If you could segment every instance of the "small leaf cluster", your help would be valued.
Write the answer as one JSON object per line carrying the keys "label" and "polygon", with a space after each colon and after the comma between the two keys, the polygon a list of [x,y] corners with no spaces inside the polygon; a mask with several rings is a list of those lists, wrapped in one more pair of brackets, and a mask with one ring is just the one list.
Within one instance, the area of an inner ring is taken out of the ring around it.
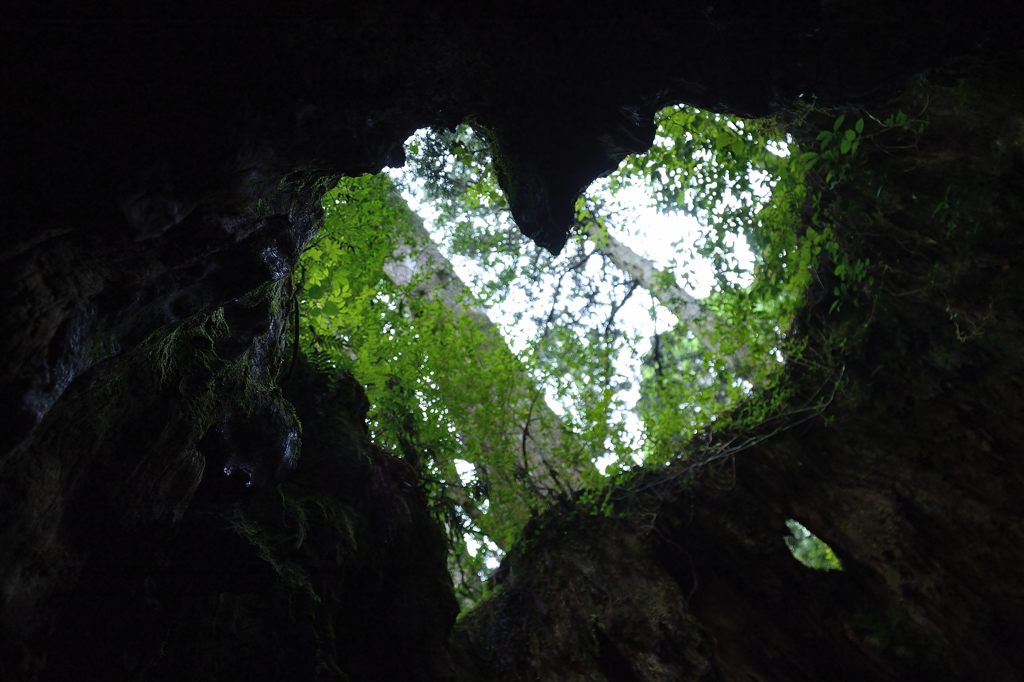
{"label": "small leaf cluster", "polygon": [[842,564],[832,549],[828,545],[797,521],[790,519],[785,522],[790,532],[789,536],[785,537],[785,543],[793,555],[799,562],[812,569],[828,571],[839,571],[843,570]]}

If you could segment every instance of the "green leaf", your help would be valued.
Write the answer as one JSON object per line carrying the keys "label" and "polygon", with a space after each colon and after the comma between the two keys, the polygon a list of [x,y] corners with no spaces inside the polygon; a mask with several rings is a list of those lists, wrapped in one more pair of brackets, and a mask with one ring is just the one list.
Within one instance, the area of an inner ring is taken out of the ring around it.
{"label": "green leaf", "polygon": [[334,300],[328,300],[324,302],[322,309],[322,313],[327,317],[332,319],[337,317],[340,311],[339,305]]}

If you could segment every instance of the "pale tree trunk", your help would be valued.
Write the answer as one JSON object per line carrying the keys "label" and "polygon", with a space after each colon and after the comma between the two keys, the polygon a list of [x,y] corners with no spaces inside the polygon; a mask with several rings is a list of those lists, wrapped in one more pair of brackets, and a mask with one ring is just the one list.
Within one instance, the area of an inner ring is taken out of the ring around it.
{"label": "pale tree trunk", "polygon": [[[492,467],[473,461],[478,473],[489,485],[489,496],[498,504],[502,489],[507,492],[521,488],[525,478],[539,502],[554,495],[568,495],[582,487],[585,467],[592,466],[586,459],[566,456],[568,449],[579,447],[546,401],[542,391],[523,366],[521,374],[512,381],[513,386],[495,386],[495,399],[503,402],[508,414],[513,417],[506,433],[496,436],[497,442],[466,442],[483,453],[493,449],[514,450],[517,471],[499,471]],[[507,346],[497,326],[476,301],[470,289],[455,272],[452,265],[434,243],[421,218],[411,210],[398,192],[393,191],[393,200],[400,203],[407,214],[410,234],[394,251],[384,270],[389,279],[414,298],[442,302],[457,320],[470,320],[485,340],[480,354],[497,353],[505,361],[520,363]],[[479,520],[471,505],[461,504],[468,499],[467,491],[454,491],[453,498]],[[477,434],[463,433],[465,439],[479,438]],[[583,461],[582,465],[568,464],[575,460]],[[489,369],[482,365],[479,372],[486,373]]]}
{"label": "pale tree trunk", "polygon": [[673,280],[664,276],[655,263],[636,252],[595,223],[591,222],[585,226],[586,232],[598,247],[598,251],[650,293],[656,300],[668,309],[683,323],[688,323],[698,320],[704,321],[708,317],[699,301],[676,284]]}
{"label": "pale tree trunk", "polygon": [[[719,351],[719,344],[714,338],[716,323],[714,315],[703,306],[700,301],[676,284],[674,278],[658,268],[653,261],[641,255],[619,240],[595,222],[590,221],[582,227],[595,243],[599,252],[646,290],[662,305],[675,315],[704,348],[713,353]],[[745,348],[741,348],[723,360],[737,373],[747,353]]]}
{"label": "pale tree trunk", "polygon": [[590,222],[584,225],[584,229],[597,246],[597,250],[648,292],[662,305],[675,315],[706,348],[713,350],[718,346],[711,339],[711,333],[714,328],[714,319],[704,308],[700,301],[677,285],[673,278],[665,276],[655,263],[641,255],[617,239],[595,222]]}

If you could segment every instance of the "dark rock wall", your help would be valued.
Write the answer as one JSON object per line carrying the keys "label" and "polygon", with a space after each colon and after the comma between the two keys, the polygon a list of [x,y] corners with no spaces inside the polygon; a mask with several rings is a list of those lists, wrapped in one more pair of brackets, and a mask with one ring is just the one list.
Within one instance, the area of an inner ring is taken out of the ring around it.
{"label": "dark rock wall", "polygon": [[[286,293],[279,284],[256,292],[240,303],[192,318],[169,333],[155,333],[107,371],[91,373],[95,380],[77,383],[49,416],[21,468],[22,478],[5,481],[22,506],[6,509],[10,571],[7,575],[3,661],[6,679],[70,680],[101,673],[112,679],[436,679],[448,670],[446,640],[457,610],[446,565],[445,542],[407,465],[371,445],[365,423],[367,404],[361,388],[353,380],[321,377],[300,358],[285,365],[278,305]],[[25,528],[42,527],[45,541],[26,542]],[[56,453],[74,453],[76,467],[68,471]]]}
{"label": "dark rock wall", "polygon": [[[181,2],[167,8],[56,6],[11,10],[1,23],[3,200],[0,474],[0,675],[5,679],[137,678],[410,679],[462,675],[603,675],[609,679],[693,677],[792,679],[850,671],[885,678],[922,661],[955,677],[977,665],[999,678],[1018,665],[1020,587],[1012,540],[1020,535],[1017,303],[1020,131],[1012,49],[1022,24],[1015,3],[993,2],[985,13],[954,3],[660,3],[625,8],[617,3],[436,3],[259,3],[236,14]],[[565,550],[553,540],[509,563],[506,593],[466,624],[453,669],[442,645],[453,615],[439,538],[404,467],[366,444],[356,395],[339,395],[289,361],[287,275],[318,221],[318,196],[338,175],[370,171],[401,158],[401,142],[415,127],[473,120],[493,138],[504,184],[522,229],[550,249],[562,244],[574,193],[651,139],[650,114],[674,100],[751,115],[778,109],[803,92],[837,104],[882,102],[908,75],[965,53],[986,55],[975,95],[946,103],[944,141],[906,155],[882,187],[861,187],[863,210],[845,227],[854,246],[886,266],[886,289],[847,374],[851,392],[835,416],[737,460],[737,484],[728,494],[672,492],[647,536],[625,521],[568,522]],[[849,566],[850,589],[799,574],[776,536],[779,520],[790,513],[834,544]],[[522,576],[528,594],[512,604],[518,566],[540,565],[565,599],[547,619],[535,620],[541,576]],[[585,575],[594,554],[607,597],[579,591],[571,567]],[[616,575],[645,608],[617,608]],[[940,238],[967,219],[979,227],[949,245]],[[680,522],[687,494],[704,521]],[[688,571],[674,550],[706,560]],[[949,191],[960,214],[935,210]],[[859,595],[850,613],[830,604]],[[599,544],[619,537],[629,554]],[[749,579],[764,564],[765,583]]]}
{"label": "dark rock wall", "polygon": [[[900,108],[928,119],[924,133],[888,130],[869,120],[858,168],[830,194],[840,236],[852,253],[871,259],[876,285],[854,306],[857,291],[835,312],[827,266],[820,269],[822,291],[798,325],[810,346],[789,368],[796,387],[790,412],[749,432],[717,434],[710,443],[693,445],[692,461],[638,476],[613,494],[620,517],[590,517],[578,508],[559,509],[537,522],[526,543],[505,560],[493,597],[458,625],[455,641],[466,679],[751,680],[1016,680],[1024,669],[1024,550],[1024,429],[1024,356],[1021,352],[1024,249],[1024,89],[1010,85],[1010,71],[995,71],[919,84],[880,112]],[[833,547],[845,566],[842,572],[816,572],[795,561],[783,542],[787,519],[799,520]],[[829,125],[831,114],[805,124],[811,133]]]}

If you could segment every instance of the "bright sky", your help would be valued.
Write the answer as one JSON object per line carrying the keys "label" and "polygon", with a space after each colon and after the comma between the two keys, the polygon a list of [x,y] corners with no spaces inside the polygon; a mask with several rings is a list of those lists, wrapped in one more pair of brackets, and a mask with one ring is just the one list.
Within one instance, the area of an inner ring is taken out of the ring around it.
{"label": "bright sky", "polygon": [[[641,255],[651,260],[660,268],[674,272],[680,285],[697,299],[709,295],[714,282],[713,264],[693,251],[702,231],[697,220],[681,213],[669,214],[658,212],[642,186],[636,185],[621,190],[613,197],[608,193],[606,179],[597,179],[588,190],[615,208],[622,209],[621,218],[611,230],[613,236]],[[621,308],[615,319],[623,331],[638,338],[637,343],[619,353],[615,360],[616,371],[629,382],[618,396],[626,406],[619,415],[632,437],[638,463],[641,450],[643,428],[634,408],[640,397],[640,371],[643,357],[650,349],[651,337],[674,328],[676,317],[652,298],[645,290],[639,289]],[[522,352],[538,330],[532,319],[530,307],[536,304],[526,295],[527,287],[536,295],[540,305],[545,305],[555,294],[555,278],[551,277],[539,281],[521,282],[501,304],[488,308],[488,315],[502,330],[513,352]],[[389,174],[403,187],[403,194],[410,205],[423,219],[426,227],[464,282],[470,283],[484,274],[480,265],[471,259],[452,255],[445,245],[441,228],[436,223],[438,211],[422,198],[423,181],[409,176],[406,168],[388,169]],[[746,270],[752,269],[753,256],[744,240],[741,236],[735,243],[734,254]],[[553,386],[547,386],[547,403],[557,413],[563,415],[568,406],[558,400]],[[609,455],[595,462],[602,472],[615,459]],[[586,266],[596,278],[600,259],[591,259]],[[587,305],[583,297],[577,297],[579,306]],[[508,230],[518,229],[509,221]],[[572,294],[563,291],[562,296],[571,298]]]}

